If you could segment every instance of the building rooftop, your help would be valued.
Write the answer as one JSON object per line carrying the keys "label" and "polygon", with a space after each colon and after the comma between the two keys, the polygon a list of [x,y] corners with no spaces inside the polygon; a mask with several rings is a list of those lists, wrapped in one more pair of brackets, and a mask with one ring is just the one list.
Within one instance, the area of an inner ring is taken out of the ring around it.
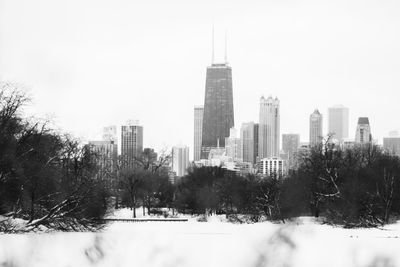
{"label": "building rooftop", "polygon": [[124,126],[141,126],[139,122],[139,120],[128,120]]}
{"label": "building rooftop", "polygon": [[263,95],[260,99],[260,102],[263,103],[268,103],[276,105],[280,104],[279,103],[279,99],[277,97],[273,98],[274,97],[270,96],[267,98],[266,99]]}
{"label": "building rooftop", "polygon": [[390,136],[388,137],[383,137],[383,140],[400,140],[400,136]]}
{"label": "building rooftop", "polygon": [[232,68],[227,64],[229,63],[214,63],[208,68]]}
{"label": "building rooftop", "polygon": [[321,114],[318,109],[315,109],[313,113],[314,114],[321,115]]}
{"label": "building rooftop", "polygon": [[365,124],[369,125],[369,121],[368,117],[360,117],[359,116],[358,121],[359,126],[361,124]]}
{"label": "building rooftop", "polygon": [[345,106],[341,104],[336,104],[338,105],[335,105],[331,107],[328,108],[330,109],[347,109],[347,107],[345,107]]}

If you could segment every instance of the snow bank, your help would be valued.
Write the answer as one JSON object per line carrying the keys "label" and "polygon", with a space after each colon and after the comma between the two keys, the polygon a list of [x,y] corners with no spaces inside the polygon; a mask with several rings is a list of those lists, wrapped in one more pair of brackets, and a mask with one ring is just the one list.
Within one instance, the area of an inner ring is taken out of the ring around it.
{"label": "snow bank", "polygon": [[307,218],[303,218],[284,224],[263,223],[249,224],[234,224],[221,222],[218,216],[205,223],[193,221],[185,222],[114,223],[109,225],[106,230],[100,233],[50,233],[0,236],[0,266],[148,266],[168,266],[172,267],[187,266],[273,266],[319,266],[400,266],[400,256],[397,252],[400,244],[400,224],[391,225],[383,229],[346,229],[318,224]]}
{"label": "snow bank", "polygon": [[[21,232],[25,231],[28,223],[28,221],[19,218],[15,218],[3,216],[0,215],[0,234],[6,232]],[[33,231],[38,232],[50,231],[49,230],[49,229],[43,225],[39,225],[39,226],[33,229]]]}

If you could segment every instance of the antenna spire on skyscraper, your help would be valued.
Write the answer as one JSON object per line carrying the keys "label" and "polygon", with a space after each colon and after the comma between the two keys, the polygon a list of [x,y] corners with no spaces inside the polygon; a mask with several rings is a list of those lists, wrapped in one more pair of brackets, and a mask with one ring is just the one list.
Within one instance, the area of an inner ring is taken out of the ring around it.
{"label": "antenna spire on skyscraper", "polygon": [[226,65],[227,63],[227,30],[225,30],[225,54],[224,59]]}
{"label": "antenna spire on skyscraper", "polygon": [[210,63],[214,64],[214,25],[213,23],[212,30],[212,62]]}

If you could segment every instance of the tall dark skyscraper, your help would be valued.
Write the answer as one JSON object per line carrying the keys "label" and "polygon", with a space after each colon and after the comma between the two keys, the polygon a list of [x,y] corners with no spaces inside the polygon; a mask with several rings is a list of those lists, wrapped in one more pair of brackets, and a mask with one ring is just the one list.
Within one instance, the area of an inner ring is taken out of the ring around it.
{"label": "tall dark skyscraper", "polygon": [[201,158],[204,159],[208,158],[208,155],[211,148],[217,147],[218,141],[220,147],[225,147],[225,138],[230,136],[230,130],[234,125],[233,93],[232,86],[232,68],[226,63],[222,64],[213,64],[207,68],[205,95],[202,132]]}
{"label": "tall dark skyscraper", "polygon": [[233,93],[232,86],[232,70],[227,61],[227,43],[226,32],[225,35],[225,54],[224,63],[216,64],[214,62],[214,30],[213,28],[212,43],[212,62],[211,66],[207,67],[205,95],[203,116],[202,129],[201,159],[207,159],[211,149],[218,146],[225,147],[225,138],[230,136],[230,130],[234,125]]}

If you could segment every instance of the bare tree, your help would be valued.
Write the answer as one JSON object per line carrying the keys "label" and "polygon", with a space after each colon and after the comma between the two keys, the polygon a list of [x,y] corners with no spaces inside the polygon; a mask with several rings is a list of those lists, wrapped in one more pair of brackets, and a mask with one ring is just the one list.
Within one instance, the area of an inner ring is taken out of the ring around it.
{"label": "bare tree", "polygon": [[341,149],[336,146],[332,141],[332,135],[328,135],[324,142],[317,146],[311,147],[311,153],[307,156],[303,158],[303,167],[305,167],[306,173],[311,179],[310,188],[310,203],[314,210],[314,216],[319,217],[321,205],[324,203],[340,198],[341,192],[338,184],[340,179],[338,170],[341,165],[342,153]]}

